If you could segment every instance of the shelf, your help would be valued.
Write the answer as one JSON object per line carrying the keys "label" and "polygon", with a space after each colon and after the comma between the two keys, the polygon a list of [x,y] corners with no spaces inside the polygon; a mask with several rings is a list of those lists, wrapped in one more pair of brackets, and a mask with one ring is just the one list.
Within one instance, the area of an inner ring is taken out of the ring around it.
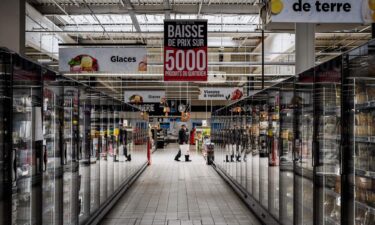
{"label": "shelf", "polygon": [[375,172],[371,171],[367,171],[358,169],[355,169],[355,172],[356,176],[367,177],[365,178],[375,179]]}
{"label": "shelf", "polygon": [[372,212],[370,213],[375,214],[375,208],[372,207],[361,202],[357,201],[355,201],[355,204],[360,208],[367,211]]}
{"label": "shelf", "polygon": [[327,216],[324,218],[327,223],[330,224],[336,225],[340,225],[340,222],[338,222]]}
{"label": "shelf", "polygon": [[330,196],[336,198],[340,198],[340,194],[328,188],[324,188],[324,192],[328,194]]}
{"label": "shelf", "polygon": [[375,108],[375,101],[371,101],[369,102],[364,103],[360,104],[356,104],[355,107],[355,108],[357,111],[370,110],[374,110]]}
{"label": "shelf", "polygon": [[339,136],[329,135],[320,135],[318,138],[319,141],[324,140],[335,140],[339,141],[341,140],[341,136],[337,135]]}
{"label": "shelf", "polygon": [[321,108],[317,108],[315,112],[316,113],[321,115],[332,114],[336,115],[340,115],[341,109],[341,107],[339,106],[321,106]]}
{"label": "shelf", "polygon": [[356,137],[355,140],[357,142],[370,143],[374,143],[375,145],[375,136],[368,136],[364,137]]}

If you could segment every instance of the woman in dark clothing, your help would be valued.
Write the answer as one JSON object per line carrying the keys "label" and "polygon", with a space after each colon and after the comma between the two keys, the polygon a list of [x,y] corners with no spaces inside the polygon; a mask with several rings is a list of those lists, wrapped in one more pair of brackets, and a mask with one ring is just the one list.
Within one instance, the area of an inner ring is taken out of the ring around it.
{"label": "woman in dark clothing", "polygon": [[186,125],[183,124],[181,127],[180,131],[179,129],[178,139],[178,143],[180,148],[176,156],[175,157],[175,161],[180,161],[179,159],[181,156],[181,151],[184,150],[185,157],[185,161],[190,162],[188,150],[182,149],[183,148],[187,148],[189,147],[188,142],[189,142],[188,129],[187,130]]}

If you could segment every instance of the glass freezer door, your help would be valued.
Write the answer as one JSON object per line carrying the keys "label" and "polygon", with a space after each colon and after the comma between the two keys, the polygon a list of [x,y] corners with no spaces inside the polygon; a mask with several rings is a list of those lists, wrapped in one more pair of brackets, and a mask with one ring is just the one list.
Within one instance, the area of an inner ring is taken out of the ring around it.
{"label": "glass freezer door", "polygon": [[[11,119],[12,111],[12,107],[0,107],[0,224],[11,224],[11,218],[12,208],[10,207],[12,202],[11,196],[12,188],[12,172],[13,168],[12,161],[12,151],[11,147],[12,137],[11,125],[12,121]],[[0,52],[0,106],[8,106],[12,105],[11,92],[11,54],[6,52]]]}
{"label": "glass freezer door", "polygon": [[269,154],[268,159],[268,165],[269,163],[268,172],[268,190],[268,210],[275,218],[279,218],[279,189],[280,191],[279,182],[279,154],[280,120],[280,90],[279,86],[270,88],[268,92],[269,112],[269,122],[267,146]]}
{"label": "glass freezer door", "polygon": [[64,87],[64,123],[63,158],[64,169],[63,180],[63,211],[64,225],[73,225],[78,224],[78,193],[79,189],[78,166],[78,124],[79,120],[78,115],[79,111],[78,104],[79,104],[78,91],[75,87]]}
{"label": "glass freezer door", "polygon": [[343,143],[343,161],[348,163],[343,165],[344,176],[348,182],[343,188],[343,200],[344,204],[342,221],[347,224],[366,225],[375,224],[375,126],[375,40],[366,45],[351,52],[345,57],[344,64],[344,101],[344,119],[349,128],[344,130]]}
{"label": "glass freezer door", "polygon": [[295,87],[294,101],[295,107],[295,137],[294,152],[295,156],[294,165],[294,186],[296,187],[294,191],[295,204],[294,217],[297,224],[313,225],[313,169],[312,152],[313,140],[313,120],[314,116],[313,107],[313,90],[314,68],[299,75],[296,80]]}
{"label": "glass freezer door", "polygon": [[80,205],[79,210],[79,223],[82,224],[86,223],[90,215],[90,197],[91,193],[90,184],[90,176],[91,178],[90,169],[90,156],[91,148],[90,131],[91,109],[90,92],[87,90],[81,90],[80,95],[80,102],[79,125],[79,172],[80,180],[79,201]]}
{"label": "glass freezer door", "polygon": [[43,144],[43,224],[59,224],[62,219],[62,207],[60,207],[62,199],[61,197],[62,189],[62,171],[61,162],[60,139],[61,119],[60,117],[62,108],[59,104],[58,96],[61,95],[57,87],[48,87],[44,88],[43,97],[44,104],[43,107],[43,135],[44,139]]}
{"label": "glass freezer door", "polygon": [[91,143],[90,166],[90,215],[94,212],[99,208],[100,202],[100,173],[99,169],[100,165],[99,163],[100,145],[101,147],[100,138],[100,106],[99,102],[100,96],[98,95],[93,95],[92,98],[91,116],[90,120],[91,132]]}
{"label": "glass freezer door", "polygon": [[[13,138],[13,185],[12,208],[12,224],[42,224],[42,146],[43,142],[42,123],[42,96],[41,69],[40,67],[30,63],[23,59],[14,57],[16,61],[13,66],[13,130],[12,134]],[[23,66],[28,66],[26,70]]]}
{"label": "glass freezer door", "polygon": [[279,151],[280,155],[279,168],[279,220],[281,224],[293,224],[293,217],[294,201],[293,197],[294,191],[293,180],[294,182],[293,165],[293,149],[294,127],[293,121],[294,115],[294,104],[293,99],[294,79],[291,79],[284,82],[280,85],[280,140]]}
{"label": "glass freezer door", "polygon": [[109,106],[108,105],[107,118],[107,122],[108,120],[107,129],[107,138],[106,136],[108,152],[107,153],[107,175],[106,173],[107,181],[107,197],[111,196],[114,190],[114,138],[114,116],[113,101],[111,100],[106,102],[108,102]]}
{"label": "glass freezer door", "polygon": [[314,164],[315,168],[314,181],[315,185],[314,190],[314,220],[316,225],[327,224],[340,224],[341,216],[341,160],[340,156],[341,140],[341,56],[335,59],[337,60],[332,60],[327,63],[319,65],[315,70],[314,95],[314,112],[315,116],[314,121]]}
{"label": "glass freezer door", "polygon": [[100,142],[101,146],[100,147],[100,164],[99,162],[100,168],[99,167],[100,175],[100,189],[99,187],[100,193],[100,205],[104,203],[107,198],[107,165],[107,161],[108,147],[107,138],[108,132],[107,134],[108,126],[108,114],[107,99],[105,96],[101,96],[100,103],[101,108],[100,117]]}
{"label": "glass freezer door", "polygon": [[119,116],[120,106],[118,101],[115,106],[114,104],[114,129],[113,133],[114,139],[113,147],[114,151],[114,191],[115,189],[116,191],[120,184],[120,174],[119,157],[120,153],[119,155],[120,137],[119,138],[120,133],[120,118]]}

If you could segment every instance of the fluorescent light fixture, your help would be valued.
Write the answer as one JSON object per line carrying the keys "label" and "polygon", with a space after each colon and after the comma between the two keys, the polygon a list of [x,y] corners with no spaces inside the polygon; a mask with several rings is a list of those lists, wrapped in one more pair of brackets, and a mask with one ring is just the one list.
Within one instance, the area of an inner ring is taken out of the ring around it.
{"label": "fluorescent light fixture", "polygon": [[52,59],[38,59],[36,60],[40,63],[47,63],[52,62]]}

